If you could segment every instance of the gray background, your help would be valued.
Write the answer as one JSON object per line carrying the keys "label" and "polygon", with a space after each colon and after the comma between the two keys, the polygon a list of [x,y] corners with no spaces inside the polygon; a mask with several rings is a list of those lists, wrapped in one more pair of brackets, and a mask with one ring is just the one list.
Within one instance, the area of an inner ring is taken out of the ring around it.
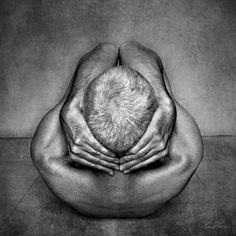
{"label": "gray background", "polygon": [[104,41],[119,43],[126,40],[137,40],[158,52],[162,58],[176,98],[190,111],[199,125],[203,135],[236,135],[236,129],[235,123],[236,117],[236,81],[235,77],[236,47],[236,1],[199,0],[193,1],[186,0],[160,1],[125,1],[121,0],[99,1],[94,0],[52,1],[29,1],[25,0],[17,1],[2,1],[0,3],[0,88],[0,136],[5,137],[16,137],[31,136],[40,119],[58,100],[66,88],[79,58],[98,43]]}
{"label": "gray background", "polygon": [[[126,40],[137,40],[158,52],[163,60],[176,98],[188,109],[198,122],[203,135],[236,135],[236,81],[235,77],[236,43],[236,1],[218,0],[152,0],[108,0],[104,1],[74,0],[50,0],[46,1],[34,0],[0,0],[0,137],[18,137],[27,136],[31,137],[40,119],[59,99],[68,85],[79,58],[99,42],[108,41],[118,44]],[[183,235],[236,235],[236,208],[235,201],[236,191],[235,184],[236,174],[235,149],[236,137],[211,137],[203,137],[205,149],[203,161],[182,193],[153,215],[140,219],[91,219],[80,215],[50,193],[30,159],[30,139],[0,139],[0,235],[8,236],[23,235],[27,236],[38,235],[55,235],[59,236],[70,235],[152,236]]]}

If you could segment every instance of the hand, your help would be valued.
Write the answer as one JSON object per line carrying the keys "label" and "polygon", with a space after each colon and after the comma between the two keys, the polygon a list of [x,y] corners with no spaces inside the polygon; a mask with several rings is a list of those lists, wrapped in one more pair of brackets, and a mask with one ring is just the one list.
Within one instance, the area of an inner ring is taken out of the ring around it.
{"label": "hand", "polygon": [[169,144],[169,140],[174,126],[175,120],[175,109],[174,104],[165,105],[158,107],[145,133],[138,143],[130,150],[128,151],[126,156],[125,156],[120,159],[120,170],[124,172],[125,174],[130,172],[147,166],[163,157],[168,156]]}
{"label": "hand", "polygon": [[74,109],[70,110],[64,107],[61,113],[60,118],[63,129],[67,140],[69,152],[69,157],[74,161],[82,165],[88,166],[92,168],[98,169],[113,175],[112,169],[120,170],[118,165],[119,161],[112,152],[111,152],[104,147],[94,138],[89,129],[84,118],[79,109]]}

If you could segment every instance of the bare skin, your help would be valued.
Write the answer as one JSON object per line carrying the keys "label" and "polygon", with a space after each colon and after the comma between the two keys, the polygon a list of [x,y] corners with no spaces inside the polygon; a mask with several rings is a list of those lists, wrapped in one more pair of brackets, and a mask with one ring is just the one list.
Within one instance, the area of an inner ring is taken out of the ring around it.
{"label": "bare skin", "polygon": [[176,112],[174,103],[170,88],[169,91],[166,87],[163,74],[164,70],[160,57],[153,51],[134,41],[124,43],[120,48],[119,53],[121,64],[132,68],[139,72],[147,79],[154,89],[158,100],[159,106],[154,114],[151,122],[147,130],[140,140],[125,156],[121,158],[120,163],[122,164],[120,168],[125,173],[130,173],[131,171],[139,169],[149,165],[162,158],[168,155],[170,142],[169,141],[174,125],[176,116]]}
{"label": "bare skin", "polygon": [[105,43],[99,45],[93,50],[87,54],[80,60],[73,78],[71,88],[60,112],[60,118],[68,145],[69,155],[71,159],[81,165],[100,170],[113,175],[112,169],[119,170],[119,161],[113,153],[112,153],[104,147],[95,139],[90,131],[82,114],[83,106],[83,97],[85,89],[87,86],[96,76],[117,64],[118,56],[118,48],[111,44]]}
{"label": "bare skin", "polygon": [[[174,100],[166,73],[163,71],[165,85],[175,104],[176,110],[176,119],[172,134],[169,138],[168,151],[168,156],[164,158],[164,161],[159,162],[155,159],[157,154],[136,163],[130,167],[145,163],[129,174],[125,174],[118,170],[114,170],[115,175],[112,177],[103,172],[96,166],[92,168],[86,167],[90,164],[99,165],[99,162],[88,161],[84,166],[79,160],[79,166],[72,164],[72,160],[78,160],[77,157],[71,157],[70,148],[68,152],[68,142],[60,122],[60,113],[69,96],[73,84],[70,85],[61,101],[51,110],[47,113],[41,121],[36,131],[32,141],[31,150],[32,158],[41,175],[51,190],[59,197],[71,205],[81,213],[91,216],[104,217],[141,217],[152,213],[162,206],[162,204],[176,196],[184,188],[199,164],[202,157],[203,146],[199,130],[195,122],[188,112]],[[107,150],[100,151],[96,155],[102,153],[107,157],[114,159],[102,159],[113,164],[115,163],[115,157]],[[128,156],[124,158],[124,164],[143,158],[139,154],[134,158],[129,159]],[[121,46],[121,53],[123,48],[138,45],[134,42],[130,42]],[[146,160],[151,160],[149,168],[144,168]],[[108,50],[108,44],[102,44],[104,51]],[[142,149],[136,147],[133,156]],[[131,63],[127,58],[127,63]],[[154,66],[151,70],[155,70]],[[114,167],[109,166],[109,169]]]}
{"label": "bare skin", "polygon": [[71,159],[79,164],[83,165],[103,171],[113,175],[113,169],[122,171],[128,173],[134,170],[146,166],[167,155],[169,150],[169,138],[173,129],[175,118],[175,105],[166,88],[162,73],[163,71],[161,61],[157,54],[149,49],[145,48],[136,42],[128,42],[120,47],[119,52],[119,56],[120,64],[130,67],[140,72],[148,80],[155,90],[159,105],[157,110],[154,115],[148,130],[143,136],[137,145],[130,150],[127,155],[118,161],[114,154],[101,145],[92,135],[86,123],[82,114],[83,108],[83,97],[85,88],[96,76],[110,68],[117,65],[118,57],[118,48],[110,44],[100,44],[93,50],[82,58],[79,63],[72,82],[72,86],[65,103],[60,114],[61,121],[68,143],[69,151],[69,155]]}

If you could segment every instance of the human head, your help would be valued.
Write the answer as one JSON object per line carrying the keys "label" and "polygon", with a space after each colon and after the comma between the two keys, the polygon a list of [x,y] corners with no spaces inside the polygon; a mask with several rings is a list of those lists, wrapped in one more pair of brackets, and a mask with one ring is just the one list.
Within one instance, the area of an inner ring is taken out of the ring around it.
{"label": "human head", "polygon": [[125,153],[137,143],[146,130],[158,105],[153,89],[147,80],[138,72],[130,68],[122,66],[118,66],[110,69],[101,74],[92,81],[86,89],[83,101],[84,113],[85,119],[93,135],[101,144],[116,154],[121,155]]}

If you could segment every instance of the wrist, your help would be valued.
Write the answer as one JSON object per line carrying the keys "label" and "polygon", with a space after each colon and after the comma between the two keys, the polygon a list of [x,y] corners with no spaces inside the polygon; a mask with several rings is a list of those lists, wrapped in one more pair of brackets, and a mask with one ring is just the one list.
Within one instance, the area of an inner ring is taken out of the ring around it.
{"label": "wrist", "polygon": [[176,112],[176,109],[175,104],[171,97],[167,94],[165,94],[167,95],[163,97],[159,102],[159,108],[162,108],[164,112],[165,111],[168,114],[172,116],[174,116]]}
{"label": "wrist", "polygon": [[67,111],[72,112],[73,110],[80,109],[82,108],[82,104],[83,96],[79,94],[75,94],[77,95],[71,95],[66,101],[63,106],[63,110],[64,109]]}
{"label": "wrist", "polygon": [[64,121],[68,121],[72,118],[77,114],[78,110],[81,110],[81,105],[80,105],[81,103],[79,99],[77,98],[71,98],[70,100],[65,102],[60,112],[60,119],[61,117]]}

